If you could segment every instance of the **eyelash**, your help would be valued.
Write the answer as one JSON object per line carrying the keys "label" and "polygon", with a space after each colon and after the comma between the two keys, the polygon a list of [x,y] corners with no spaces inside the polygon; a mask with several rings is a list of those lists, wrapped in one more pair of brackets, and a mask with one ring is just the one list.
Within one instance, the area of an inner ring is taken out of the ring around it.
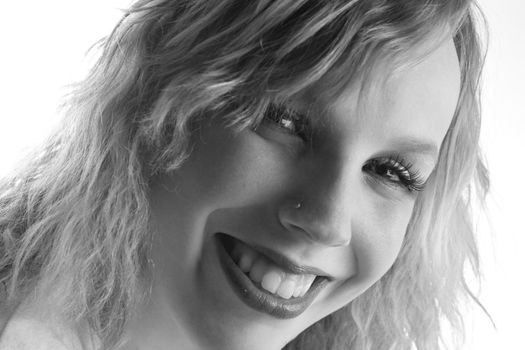
{"label": "eyelash", "polygon": [[[304,142],[308,141],[309,137],[307,134],[307,132],[312,129],[307,117],[301,114],[291,110],[283,106],[270,105],[263,118],[263,121],[270,120],[272,124],[289,135],[301,138]],[[286,120],[290,121],[286,125],[280,124]],[[293,126],[293,131],[288,127]]]}
{"label": "eyelash", "polygon": [[[375,174],[374,177],[379,178],[389,186],[400,187],[404,188],[411,193],[422,191],[425,186],[425,182],[421,177],[418,171],[412,171],[413,165],[405,160],[401,156],[397,155],[394,157],[381,157],[370,160],[361,168],[365,171]],[[290,110],[283,106],[270,105],[263,118],[263,121],[269,120],[273,125],[289,135],[301,138],[303,142],[307,142],[309,138],[306,133],[312,128],[307,117],[299,113]],[[378,169],[387,175],[388,177],[379,174]],[[281,123],[286,120],[290,121],[284,125]],[[399,180],[391,180],[394,175]],[[293,131],[288,127],[293,126]],[[296,123],[300,126],[295,127]]]}
{"label": "eyelash", "polygon": [[[386,157],[380,157],[369,161],[363,166],[363,170],[376,174],[371,176],[379,176],[390,185],[402,187],[406,188],[411,193],[424,190],[425,182],[421,177],[418,171],[411,170],[414,164],[407,162],[398,155],[394,158]],[[392,176],[396,176],[398,180],[391,180]],[[385,167],[384,169],[377,171],[381,167]],[[386,176],[381,174],[389,174]]]}

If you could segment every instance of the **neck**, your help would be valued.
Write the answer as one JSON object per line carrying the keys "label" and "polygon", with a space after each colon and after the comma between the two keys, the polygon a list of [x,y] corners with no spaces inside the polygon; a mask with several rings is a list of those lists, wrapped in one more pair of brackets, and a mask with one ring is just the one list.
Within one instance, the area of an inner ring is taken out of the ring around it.
{"label": "neck", "polygon": [[198,350],[202,350],[206,348],[194,341],[190,330],[185,329],[173,309],[166,300],[159,292],[153,295],[153,291],[152,294],[139,308],[135,316],[129,323],[124,332],[124,344],[117,350],[173,350],[177,349]]}

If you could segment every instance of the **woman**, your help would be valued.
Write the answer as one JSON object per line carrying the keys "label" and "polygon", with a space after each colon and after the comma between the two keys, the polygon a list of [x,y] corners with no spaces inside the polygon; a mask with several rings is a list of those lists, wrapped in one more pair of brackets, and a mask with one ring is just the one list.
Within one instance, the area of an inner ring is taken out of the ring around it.
{"label": "woman", "polygon": [[2,304],[8,319],[1,339],[0,349],[16,348],[14,344],[44,344],[51,349],[406,349],[438,349],[446,323],[461,332],[460,301],[473,297],[465,282],[465,267],[478,271],[477,251],[469,215],[474,189],[482,200],[488,186],[485,170],[479,156],[478,82],[482,59],[474,22],[473,1],[328,1],[142,0],[135,3],[104,43],[101,59],[69,98],[64,121],[42,150],[1,183],[0,198],[0,280],[4,288]]}

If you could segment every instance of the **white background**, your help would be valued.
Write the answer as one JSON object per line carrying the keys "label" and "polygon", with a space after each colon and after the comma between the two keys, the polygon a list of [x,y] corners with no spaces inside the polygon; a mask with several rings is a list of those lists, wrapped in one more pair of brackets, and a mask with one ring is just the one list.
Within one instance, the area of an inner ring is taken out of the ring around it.
{"label": "white background", "polygon": [[[489,200],[492,228],[484,221],[480,222],[479,233],[485,278],[479,298],[491,314],[497,326],[496,331],[479,309],[472,310],[467,324],[468,342],[465,349],[525,349],[525,341],[522,337],[525,311],[525,231],[521,219],[525,217],[525,124],[523,112],[525,108],[525,29],[523,16],[525,8],[524,0],[480,0],[490,26],[490,43],[484,79],[482,145],[491,170],[492,190]],[[126,8],[130,1],[118,0],[42,0],[7,1],[2,4],[0,29],[0,176],[9,170],[24,151],[44,137],[58,119],[55,110],[65,85],[81,78],[92,60],[86,57],[87,49],[99,39],[108,34],[121,15],[119,8]]]}

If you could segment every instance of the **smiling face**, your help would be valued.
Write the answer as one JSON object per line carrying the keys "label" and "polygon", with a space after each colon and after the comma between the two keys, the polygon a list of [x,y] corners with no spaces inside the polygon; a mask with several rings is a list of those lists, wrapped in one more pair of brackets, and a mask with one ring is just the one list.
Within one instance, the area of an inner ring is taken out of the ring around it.
{"label": "smiling face", "polygon": [[[349,303],[383,276],[394,262],[399,252],[419,188],[430,175],[436,163],[438,151],[453,116],[459,92],[459,64],[451,39],[417,65],[406,69],[390,79],[381,93],[382,101],[375,101],[373,108],[358,108],[357,99],[358,91],[348,90],[334,102],[321,99],[297,98],[277,110],[280,114],[269,114],[256,130],[248,129],[236,134],[222,124],[220,116],[211,120],[193,135],[194,148],[190,158],[177,172],[157,177],[152,183],[150,200],[156,226],[152,255],[155,266],[151,303],[145,306],[135,334],[137,343],[146,344],[149,339],[165,339],[166,344],[193,342],[204,348],[225,349],[279,349],[310,325]],[[306,118],[315,118],[323,110],[323,123],[307,123]],[[285,108],[294,111],[285,115]],[[307,94],[320,95],[316,90]]]}

